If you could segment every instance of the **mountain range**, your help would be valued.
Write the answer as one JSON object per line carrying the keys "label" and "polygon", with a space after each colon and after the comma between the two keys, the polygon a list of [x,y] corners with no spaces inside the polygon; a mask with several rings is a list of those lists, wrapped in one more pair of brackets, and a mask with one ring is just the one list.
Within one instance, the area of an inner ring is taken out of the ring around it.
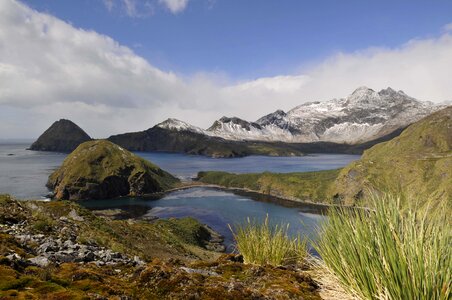
{"label": "mountain range", "polygon": [[[185,153],[215,157],[237,157],[251,155],[292,156],[307,153],[359,153],[380,142],[389,140],[400,134],[407,126],[440,109],[444,106],[418,100],[407,95],[403,92],[387,88],[378,92],[366,87],[359,87],[349,97],[321,102],[307,102],[286,112],[278,110],[251,122],[235,117],[223,117],[216,121],[207,130],[173,118],[168,119],[144,131],[126,133],[110,136],[109,140],[131,151],[161,151]],[[82,142],[91,139],[75,124],[66,127],[67,120],[59,120],[32,145],[31,150],[58,151],[71,151],[75,148],[74,141]],[[44,140],[52,144],[47,145]]]}
{"label": "mountain range", "polygon": [[389,87],[378,92],[366,87],[359,87],[349,97],[320,102],[308,102],[298,106],[286,112],[279,110],[264,116],[253,123],[236,117],[223,117],[214,122],[212,126],[205,130],[175,119],[169,119],[157,125],[162,128],[183,131],[189,131],[210,136],[220,137],[229,140],[265,141],[295,143],[329,142],[344,144],[358,144],[368,142],[385,136],[412,123],[417,121],[441,108],[430,102],[420,101],[407,95],[402,91],[396,91]]}

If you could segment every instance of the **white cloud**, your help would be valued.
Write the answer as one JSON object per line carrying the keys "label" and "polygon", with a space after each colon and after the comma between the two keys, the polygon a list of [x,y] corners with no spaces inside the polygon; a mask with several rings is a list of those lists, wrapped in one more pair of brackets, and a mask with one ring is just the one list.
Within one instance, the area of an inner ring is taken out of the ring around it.
{"label": "white cloud", "polygon": [[452,30],[452,23],[449,23],[443,26],[443,30],[447,32],[451,32]]}
{"label": "white cloud", "polygon": [[181,12],[185,9],[187,5],[189,0],[159,0],[159,3],[163,4],[165,7],[171,11],[171,13],[176,14]]}
{"label": "white cloud", "polygon": [[452,67],[452,35],[447,32],[437,38],[410,41],[394,49],[374,48],[352,53],[339,53],[310,68],[301,70],[296,74],[262,78],[241,82],[232,82],[221,75],[200,73],[185,78],[174,73],[161,70],[107,36],[76,28],[50,15],[37,12],[18,2],[11,0],[1,0],[0,8],[0,138],[23,137],[36,137],[56,119],[70,118],[95,137],[103,137],[116,133],[146,129],[169,117],[175,117],[206,128],[216,119],[223,115],[240,117],[252,120],[280,108],[286,110],[307,101],[322,100],[345,96],[359,86],[366,85],[375,89],[390,87],[404,90],[407,94],[423,100],[442,101],[452,99],[452,86],[450,82],[450,71]]}
{"label": "white cloud", "polygon": [[115,5],[114,0],[103,0],[103,2],[108,11],[110,11],[110,13],[113,9]]}
{"label": "white cloud", "polygon": [[109,12],[112,12],[116,7],[120,12],[125,13],[126,16],[133,18],[143,18],[148,17],[154,14],[154,7],[150,1],[146,0],[101,0]]}

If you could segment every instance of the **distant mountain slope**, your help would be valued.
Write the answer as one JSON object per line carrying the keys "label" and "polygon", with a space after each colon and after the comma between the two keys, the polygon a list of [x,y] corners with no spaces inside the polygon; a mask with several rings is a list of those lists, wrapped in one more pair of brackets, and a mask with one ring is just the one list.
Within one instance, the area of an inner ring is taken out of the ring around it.
{"label": "distant mountain slope", "polygon": [[239,157],[251,155],[290,156],[304,155],[295,145],[290,145],[282,143],[271,143],[251,141],[232,141],[217,137],[206,135],[203,130],[176,119],[169,119],[145,131],[120,134],[109,137],[109,140],[131,151],[158,151],[184,153],[198,155],[203,155],[213,157]]}
{"label": "distant mountain slope", "polygon": [[422,102],[408,96],[401,91],[396,91],[390,88],[376,92],[366,87],[359,87],[349,97],[321,102],[309,102],[296,107],[286,113],[280,110],[265,116],[254,122],[250,122],[236,118],[230,118],[224,117],[217,121],[207,130],[208,134],[234,140],[253,140],[280,141],[296,143],[327,142],[355,144],[364,143],[382,137],[421,119],[440,108],[429,102]]}
{"label": "distant mountain slope", "polygon": [[69,152],[73,151],[77,146],[84,142],[91,140],[90,136],[72,121],[64,119],[59,119],[61,120],[55,122],[32,144],[29,149],[32,150],[46,151]]}
{"label": "distant mountain slope", "polygon": [[342,170],[331,189],[331,194],[335,199],[345,203],[353,203],[364,196],[367,192],[376,191],[401,192],[404,194],[414,196],[425,203],[428,199],[448,201],[449,206],[452,206],[452,105],[413,124],[403,131],[401,135],[387,142],[379,144],[365,151],[361,159],[351,164]]}

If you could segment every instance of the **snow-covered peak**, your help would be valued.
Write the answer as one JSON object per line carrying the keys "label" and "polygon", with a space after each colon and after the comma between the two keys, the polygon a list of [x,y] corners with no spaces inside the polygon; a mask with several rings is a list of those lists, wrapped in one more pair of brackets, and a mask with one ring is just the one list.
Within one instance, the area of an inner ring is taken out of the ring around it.
{"label": "snow-covered peak", "polygon": [[402,128],[441,108],[429,102],[421,102],[407,95],[402,91],[397,91],[389,87],[378,92],[364,86],[356,89],[348,97],[326,101],[306,102],[286,112],[280,110],[262,117],[254,123],[236,118],[228,118],[224,117],[214,123],[209,131],[213,135],[221,136],[228,139],[253,140],[265,140],[293,142],[309,142],[326,141],[344,143],[358,143],[368,141],[385,135],[397,129]]}
{"label": "snow-covered peak", "polygon": [[287,114],[282,110],[277,110],[277,111],[262,117],[256,121],[256,123],[262,126],[263,126],[271,124],[277,124],[284,120]]}
{"label": "snow-covered peak", "polygon": [[354,90],[355,91],[351,94],[353,95],[360,96],[372,94],[374,91],[374,90],[365,86],[361,86]]}
{"label": "snow-covered peak", "polygon": [[183,121],[173,118],[168,118],[168,119],[156,125],[156,127],[159,127],[165,129],[180,131],[189,131],[198,133],[205,134],[205,130],[187,123]]}
{"label": "snow-covered peak", "polygon": [[255,122],[251,122],[235,117],[223,117],[213,123],[211,127],[205,130],[176,119],[169,119],[155,126],[163,128],[180,131],[189,131],[210,136],[214,136],[232,140],[252,140],[306,143],[323,141],[330,142],[355,144],[372,140],[386,135],[398,129],[403,128],[441,108],[430,102],[421,102],[407,95],[401,91],[397,91],[389,87],[378,92],[366,87],[360,87],[347,97],[325,101],[306,102],[286,112],[279,110],[262,117]]}

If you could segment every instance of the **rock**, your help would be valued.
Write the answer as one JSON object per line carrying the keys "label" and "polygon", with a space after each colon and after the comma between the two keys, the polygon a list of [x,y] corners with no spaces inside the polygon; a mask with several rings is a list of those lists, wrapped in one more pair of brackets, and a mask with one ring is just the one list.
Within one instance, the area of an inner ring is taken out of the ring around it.
{"label": "rock", "polygon": [[74,150],[77,146],[84,142],[91,140],[90,136],[85,133],[82,129],[70,120],[61,119],[61,120],[55,122],[30,146],[29,150],[49,151],[66,152],[70,152]]}
{"label": "rock", "polygon": [[7,259],[11,261],[15,261],[23,259],[21,257],[21,256],[16,253],[12,253],[12,254],[6,256]]}
{"label": "rock", "polygon": [[73,208],[68,215],[69,218],[75,221],[78,221],[83,222],[84,220],[84,218],[78,215],[76,211]]}
{"label": "rock", "polygon": [[90,250],[89,250],[85,247],[81,247],[78,253],[78,257],[81,261],[86,262],[90,262],[95,260],[96,256],[94,252]]}
{"label": "rock", "polygon": [[36,257],[28,259],[29,262],[34,265],[41,267],[47,267],[50,263],[49,259],[47,257],[41,256],[36,256]]}
{"label": "rock", "polygon": [[47,242],[46,242],[40,245],[37,250],[40,253],[44,253],[56,251],[60,248],[55,244],[57,243]]}
{"label": "rock", "polygon": [[141,260],[138,256],[134,256],[133,259],[133,264],[138,266],[142,266],[145,265],[145,262]]}
{"label": "rock", "polygon": [[66,158],[62,166],[50,175],[47,186],[55,191],[55,199],[77,200],[90,199],[105,199],[128,195],[141,195],[149,193],[161,192],[170,188],[179,180],[151,163],[120,147],[108,141],[102,140],[86,142],[82,144]]}
{"label": "rock", "polygon": [[199,274],[205,276],[219,276],[219,274],[215,272],[201,269],[196,269],[185,267],[181,267],[181,269],[190,274],[193,273]]}

